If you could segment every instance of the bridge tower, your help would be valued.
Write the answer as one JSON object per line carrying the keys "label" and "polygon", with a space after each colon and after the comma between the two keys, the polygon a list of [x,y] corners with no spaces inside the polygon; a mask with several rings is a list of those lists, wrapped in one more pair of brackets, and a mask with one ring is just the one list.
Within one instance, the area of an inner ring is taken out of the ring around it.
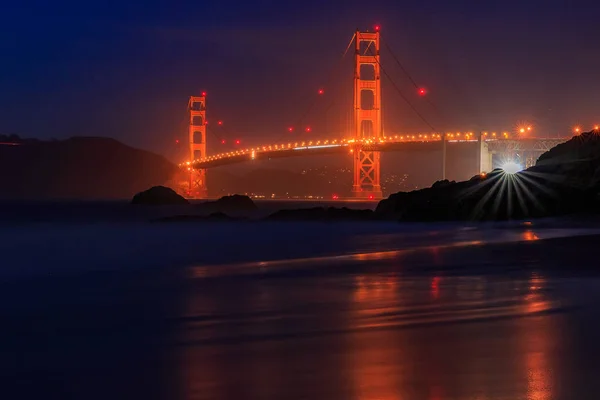
{"label": "bridge tower", "polygon": [[[355,63],[354,86],[354,101],[355,139],[372,139],[376,141],[382,136],[381,93],[380,65],[379,61],[380,53],[380,32],[361,32],[357,30],[355,37]],[[359,144],[354,150],[354,176],[352,192],[354,197],[375,199],[382,198],[382,193],[380,183],[380,151],[369,151]],[[372,103],[363,105],[363,94],[370,95]]]}
{"label": "bridge tower", "polygon": [[[206,156],[206,94],[203,92],[201,96],[190,96],[188,104],[189,118],[189,138],[190,160],[195,160]],[[196,169],[192,168],[190,172],[189,189],[189,197],[203,198],[207,197],[206,169]]]}

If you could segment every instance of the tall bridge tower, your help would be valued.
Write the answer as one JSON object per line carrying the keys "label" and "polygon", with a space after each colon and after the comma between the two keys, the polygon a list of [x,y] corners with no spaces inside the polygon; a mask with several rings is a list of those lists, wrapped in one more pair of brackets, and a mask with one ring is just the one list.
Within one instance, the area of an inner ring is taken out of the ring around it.
{"label": "tall bridge tower", "polygon": [[[188,103],[189,119],[189,138],[190,160],[199,159],[206,156],[206,94],[204,93],[200,96],[191,96]],[[203,198],[207,197],[206,169],[196,169],[192,168],[190,172],[189,191],[189,197]]]}
{"label": "tall bridge tower", "polygon": [[[379,31],[371,33],[357,31],[355,37],[354,105],[355,127],[355,139],[372,139],[376,141],[381,137],[382,133],[380,60],[380,35]],[[380,183],[380,151],[365,151],[360,147],[356,147],[354,151],[354,177],[352,191],[354,197],[363,198],[383,198]]]}

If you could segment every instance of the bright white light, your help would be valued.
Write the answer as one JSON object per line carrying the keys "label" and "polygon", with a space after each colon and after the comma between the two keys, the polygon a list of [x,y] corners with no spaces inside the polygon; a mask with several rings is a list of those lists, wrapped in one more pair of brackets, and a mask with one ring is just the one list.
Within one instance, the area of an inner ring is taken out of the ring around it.
{"label": "bright white light", "polygon": [[344,145],[337,144],[333,144],[331,145],[319,145],[309,146],[297,147],[292,150],[303,150],[319,148],[325,148],[340,147]]}
{"label": "bright white light", "polygon": [[510,174],[515,174],[523,170],[523,167],[517,163],[512,161],[507,161],[509,162],[504,163],[501,167],[504,172]]}

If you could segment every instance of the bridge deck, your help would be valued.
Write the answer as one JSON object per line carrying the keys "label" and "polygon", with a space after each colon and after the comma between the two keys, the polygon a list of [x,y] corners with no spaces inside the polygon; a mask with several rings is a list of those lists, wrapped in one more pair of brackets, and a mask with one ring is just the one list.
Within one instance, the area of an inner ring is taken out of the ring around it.
{"label": "bridge deck", "polygon": [[[180,164],[180,167],[191,169],[205,169],[255,160],[341,153],[354,151],[360,149],[364,151],[381,151],[385,152],[405,150],[409,148],[413,151],[430,151],[441,146],[441,135],[431,134],[433,135],[420,135],[387,137],[377,140],[370,139],[356,140],[352,139],[330,140],[318,140],[281,144],[275,144],[260,146],[218,154]],[[570,138],[522,138],[518,139],[504,138],[486,138],[484,141],[491,153],[504,152],[533,152],[542,153],[559,144],[564,142]],[[446,140],[447,144],[462,143],[477,143],[479,139],[466,135],[461,138],[455,137]]]}

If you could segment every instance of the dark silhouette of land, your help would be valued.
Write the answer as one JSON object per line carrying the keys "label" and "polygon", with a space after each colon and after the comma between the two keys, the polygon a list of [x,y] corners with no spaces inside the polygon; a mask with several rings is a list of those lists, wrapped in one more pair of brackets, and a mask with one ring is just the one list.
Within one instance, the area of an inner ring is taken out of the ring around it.
{"label": "dark silhouette of land", "polygon": [[127,146],[113,139],[107,138],[79,137],[58,141],[21,140],[13,135],[6,138],[8,142],[20,144],[13,146],[0,146],[0,198],[7,199],[120,199],[129,198],[134,194],[149,187],[168,183],[178,171],[177,166],[157,154]]}
{"label": "dark silhouette of land", "polygon": [[[375,211],[317,207],[277,211],[265,219],[273,221],[303,221],[312,220],[333,221],[362,220],[442,221],[463,220],[499,220],[533,218],[598,212],[600,208],[600,133],[592,131],[579,135],[543,154],[535,166],[514,174],[497,169],[487,174],[477,175],[467,181],[457,182],[445,180],[436,182],[429,188],[407,192],[398,192],[381,201]],[[235,203],[249,203],[251,199],[240,196],[237,201],[232,203],[232,209],[237,211]]]}
{"label": "dark silhouette of land", "polygon": [[[500,169],[462,182],[439,181],[429,188],[407,192],[398,192],[381,201],[375,211],[331,208],[315,208],[280,211],[268,216],[266,220],[395,220],[418,221],[469,220],[497,220],[531,218],[582,213],[593,213],[600,209],[598,198],[600,191],[600,134],[594,131],[581,134],[543,154],[535,166],[516,174],[508,174]],[[165,158],[147,151],[135,149],[109,138],[76,138],[60,141],[23,140],[14,136],[0,138],[3,142],[17,144],[0,146],[0,198],[25,199],[105,199],[128,198],[148,188],[161,185],[174,187],[181,174],[180,169]],[[225,214],[233,217],[252,216],[257,206],[246,196],[235,196],[190,207],[197,207],[194,213],[215,214],[214,219],[223,220]],[[169,189],[155,189],[155,193],[136,203],[181,204],[188,202]],[[286,171],[271,171],[269,177],[278,176],[292,185],[302,184],[292,179],[295,175]]]}

